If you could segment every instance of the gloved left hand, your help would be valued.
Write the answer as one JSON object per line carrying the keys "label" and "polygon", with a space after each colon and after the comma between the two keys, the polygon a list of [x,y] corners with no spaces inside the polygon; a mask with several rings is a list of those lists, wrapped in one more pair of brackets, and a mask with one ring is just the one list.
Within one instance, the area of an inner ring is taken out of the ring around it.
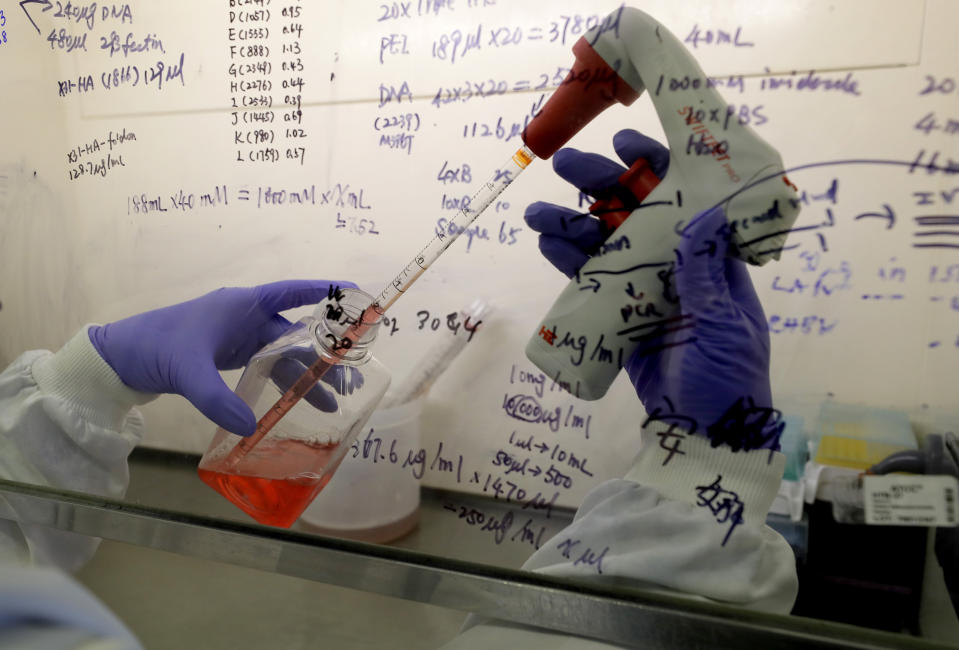
{"label": "gloved left hand", "polygon": [[[726,243],[720,234],[727,223],[721,206],[690,216],[675,249],[683,264],[675,266],[673,279],[681,313],[689,326],[669,328],[663,336],[645,340],[624,364],[645,410],[653,417],[685,423],[686,428],[710,437],[714,446],[725,444],[735,449],[779,448],[779,413],[772,408],[769,369],[770,342],[766,319],[744,263],[725,254]],[[524,218],[532,229],[541,233],[538,245],[546,258],[569,277],[575,275],[610,233],[596,217],[543,201],[529,205]],[[607,195],[627,167],[599,155],[566,148],[555,153],[552,164],[556,173],[586,194],[596,197]],[[661,179],[668,173],[670,152],[655,140],[628,128],[613,136],[614,150],[626,166],[643,157]],[[630,219],[645,218],[641,211]],[[674,251],[657,251],[665,257]]]}
{"label": "gloved left hand", "polygon": [[278,312],[305,305],[317,303],[327,297],[333,286],[356,288],[352,282],[310,281],[280,281],[249,288],[222,288],[190,301],[147,312],[105,325],[90,327],[89,337],[96,350],[128,387],[150,393],[175,393],[186,397],[201,413],[226,430],[245,436],[251,435],[256,427],[255,416],[242,399],[227,387],[218,371],[242,368],[255,352],[284,333],[292,324]]}

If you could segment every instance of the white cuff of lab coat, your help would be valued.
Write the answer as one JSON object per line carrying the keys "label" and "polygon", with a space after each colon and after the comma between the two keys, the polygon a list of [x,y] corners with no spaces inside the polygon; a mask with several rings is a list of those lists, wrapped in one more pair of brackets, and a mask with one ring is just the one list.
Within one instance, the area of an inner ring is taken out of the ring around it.
{"label": "white cuff of lab coat", "polygon": [[743,504],[742,516],[745,522],[758,525],[764,522],[778,491],[784,472],[786,459],[784,454],[763,449],[747,451],[734,451],[726,445],[713,447],[709,439],[701,435],[688,435],[665,422],[656,422],[643,429],[641,447],[637,459],[623,478],[655,489],[667,499],[700,506],[704,488],[717,481],[724,493],[736,493]]}
{"label": "white cuff of lab coat", "polygon": [[89,339],[88,330],[92,325],[86,325],[56,353],[39,358],[32,366],[32,373],[39,387],[44,393],[62,400],[74,408],[90,423],[117,431],[132,407],[144,404],[156,398],[157,394],[145,393],[129,388],[99,354]]}

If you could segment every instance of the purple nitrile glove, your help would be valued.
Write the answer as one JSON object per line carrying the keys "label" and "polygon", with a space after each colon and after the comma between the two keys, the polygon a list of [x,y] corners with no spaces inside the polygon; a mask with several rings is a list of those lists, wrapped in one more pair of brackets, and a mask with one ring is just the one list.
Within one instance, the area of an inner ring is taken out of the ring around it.
{"label": "purple nitrile glove", "polygon": [[[725,255],[725,216],[720,206],[696,215],[685,229],[676,251],[662,251],[682,261],[675,266],[674,284],[683,320],[671,332],[642,342],[624,366],[649,417],[676,422],[695,433],[707,435],[715,445],[725,444],[734,449],[779,449],[780,413],[773,409],[769,373],[770,342],[767,322],[744,262]],[[571,278],[609,234],[598,218],[549,203],[535,202],[526,209],[525,220],[530,227],[540,233],[539,247],[546,259]],[[554,155],[554,171],[585,193],[595,197],[605,196],[627,167],[601,156],[564,148]],[[633,130],[622,130],[613,137],[614,150],[627,166],[644,157],[661,179],[668,172],[669,152],[657,142]]]}
{"label": "purple nitrile glove", "polygon": [[[246,437],[254,432],[256,423],[253,413],[243,400],[227,387],[218,371],[242,368],[261,347],[282,335],[292,324],[278,312],[321,301],[328,297],[331,287],[356,287],[352,282],[341,282],[300,280],[279,282],[247,288],[222,288],[192,300],[130,317],[110,324],[89,328],[89,337],[96,350],[128,387],[150,393],[175,393],[184,396],[202,413],[220,427]],[[335,386],[341,381],[331,377],[328,382]]]}
{"label": "purple nitrile glove", "polygon": [[[545,202],[536,202],[527,207],[524,219],[532,229],[540,232],[539,247],[544,257],[568,277],[572,277],[588,260],[593,252],[610,234],[600,220],[589,214]],[[553,166],[556,173],[586,194],[598,198],[606,196],[626,167],[598,154],[581,152],[570,147],[556,151],[553,157]],[[629,164],[642,157],[648,161],[653,172],[661,179],[665,176],[669,162],[669,151],[654,140],[635,131],[625,130],[614,135],[613,143],[618,155]]]}

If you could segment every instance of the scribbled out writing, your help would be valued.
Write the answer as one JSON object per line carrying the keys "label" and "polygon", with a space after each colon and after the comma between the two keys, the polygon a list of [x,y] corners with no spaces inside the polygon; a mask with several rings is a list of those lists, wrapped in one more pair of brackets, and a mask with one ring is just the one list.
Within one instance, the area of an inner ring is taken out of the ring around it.
{"label": "scribbled out writing", "polygon": [[712,446],[726,445],[734,451],[745,451],[763,448],[778,449],[780,439],[785,428],[785,423],[782,419],[780,411],[766,405],[757,405],[752,397],[747,396],[737,400],[713,423],[707,427],[706,433],[712,442]]}

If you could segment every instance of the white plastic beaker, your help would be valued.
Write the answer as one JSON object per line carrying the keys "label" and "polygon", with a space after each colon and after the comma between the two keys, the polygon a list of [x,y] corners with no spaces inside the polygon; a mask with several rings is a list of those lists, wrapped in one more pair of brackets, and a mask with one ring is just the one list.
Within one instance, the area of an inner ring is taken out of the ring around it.
{"label": "white plastic beaker", "polygon": [[299,520],[301,526],[308,531],[373,543],[387,543],[408,534],[418,524],[420,501],[420,479],[415,472],[420,465],[406,462],[419,453],[421,416],[425,399],[421,397],[397,406],[374,411],[364,428],[355,439],[332,480],[304,511]]}

